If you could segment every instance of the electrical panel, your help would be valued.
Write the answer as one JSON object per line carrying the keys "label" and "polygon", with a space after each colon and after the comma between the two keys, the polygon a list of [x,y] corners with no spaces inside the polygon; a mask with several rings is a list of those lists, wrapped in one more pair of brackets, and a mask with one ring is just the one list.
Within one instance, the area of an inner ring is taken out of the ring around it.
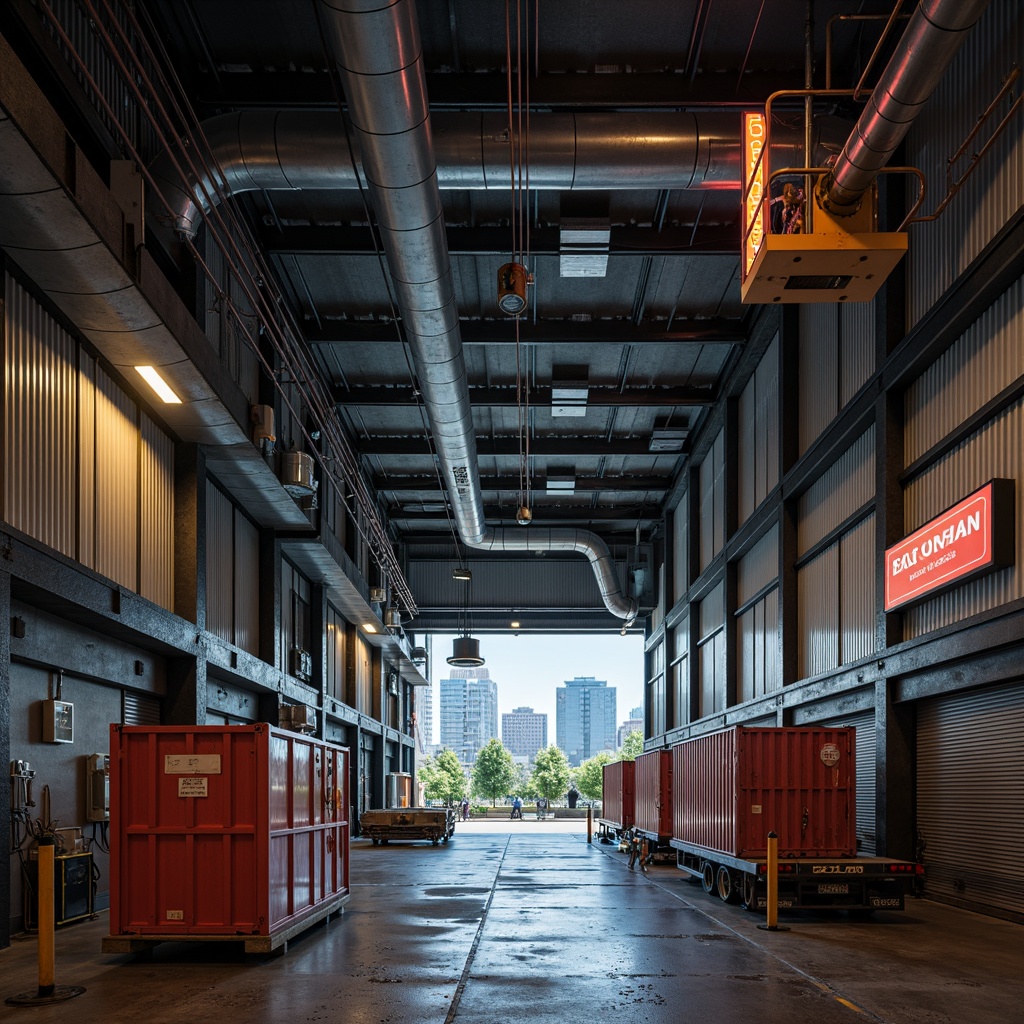
{"label": "electrical panel", "polygon": [[96,753],[87,757],[86,777],[87,781],[86,820],[90,822],[104,822],[110,819],[110,759],[108,754]]}
{"label": "electrical panel", "polygon": [[74,705],[67,701],[50,699],[42,701],[42,721],[43,741],[50,743],[73,743],[73,727]]}

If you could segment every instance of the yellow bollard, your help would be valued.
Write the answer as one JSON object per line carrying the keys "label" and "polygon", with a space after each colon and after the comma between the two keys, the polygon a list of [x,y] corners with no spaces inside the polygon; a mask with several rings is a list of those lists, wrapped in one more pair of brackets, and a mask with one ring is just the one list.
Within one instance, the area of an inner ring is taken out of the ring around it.
{"label": "yellow bollard", "polygon": [[770,831],[767,837],[767,920],[766,924],[758,925],[758,929],[773,931],[788,930],[788,928],[780,928],[777,923],[778,915],[778,837],[776,832]]}
{"label": "yellow bollard", "polygon": [[64,1001],[84,993],[86,988],[75,986],[55,986],[55,837],[51,834],[45,834],[37,840],[37,892],[38,954],[38,991],[10,997],[6,1000],[7,1005],[20,1006],[40,1005]]}
{"label": "yellow bollard", "polygon": [[593,828],[593,824],[592,807],[587,807],[587,843],[592,844]]}

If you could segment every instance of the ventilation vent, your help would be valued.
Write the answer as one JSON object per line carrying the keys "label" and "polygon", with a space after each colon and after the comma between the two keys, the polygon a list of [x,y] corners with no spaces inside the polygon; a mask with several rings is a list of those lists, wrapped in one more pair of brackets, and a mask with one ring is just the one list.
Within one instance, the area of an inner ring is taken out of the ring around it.
{"label": "ventilation vent", "polygon": [[161,724],[161,707],[159,699],[147,694],[124,691],[122,699],[122,724],[127,725],[155,726]]}

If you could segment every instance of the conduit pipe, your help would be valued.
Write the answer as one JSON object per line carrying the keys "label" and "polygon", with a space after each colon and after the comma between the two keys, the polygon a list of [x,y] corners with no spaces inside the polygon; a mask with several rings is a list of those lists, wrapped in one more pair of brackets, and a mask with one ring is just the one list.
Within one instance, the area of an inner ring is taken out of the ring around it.
{"label": "conduit pipe", "polygon": [[[348,100],[350,117],[362,158],[368,193],[377,217],[388,264],[457,528],[466,546],[487,550],[571,550],[585,554],[591,561],[604,604],[615,616],[630,621],[637,615],[637,602],[624,597],[606,544],[593,533],[570,530],[496,530],[485,525],[474,430],[431,133],[417,17],[413,0],[399,0],[383,8],[378,0],[321,0],[324,25]],[[339,164],[347,157],[344,149],[336,155]]]}
{"label": "conduit pipe", "polygon": [[[657,113],[530,114],[530,188],[541,190],[694,189],[740,189],[740,121],[738,113]],[[211,156],[206,165],[221,172],[215,181],[213,170],[199,183],[183,182],[168,155],[158,157],[151,169],[172,212],[171,227],[189,237],[194,236],[209,198],[257,190],[357,189],[344,123],[337,111],[248,110],[212,117],[202,124],[203,140]],[[509,190],[508,123],[505,114],[435,113],[430,118],[439,189]],[[804,160],[802,131],[778,129],[773,132],[772,163],[776,166],[801,166]],[[825,127],[835,141],[821,140],[823,147],[837,153],[850,129],[846,123],[840,133]],[[356,132],[355,150],[358,167],[365,133]]]}
{"label": "conduit pipe", "polygon": [[967,33],[979,19],[987,6],[989,0],[923,0],[916,8],[891,60],[884,71],[852,133],[831,171],[822,177],[817,189],[821,205],[833,215],[844,216],[854,214],[878,173],[886,165],[955,56]]}

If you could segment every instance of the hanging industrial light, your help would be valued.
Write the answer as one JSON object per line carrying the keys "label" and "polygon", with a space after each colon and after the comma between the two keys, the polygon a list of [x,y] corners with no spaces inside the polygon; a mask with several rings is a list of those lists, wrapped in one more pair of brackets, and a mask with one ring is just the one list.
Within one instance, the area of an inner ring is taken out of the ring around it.
{"label": "hanging industrial light", "polygon": [[459,614],[459,628],[460,636],[454,639],[452,655],[446,659],[447,664],[454,667],[467,668],[475,668],[481,666],[485,663],[479,652],[479,641],[469,635],[471,631],[470,612],[470,587],[471,575],[468,570],[464,570],[465,576],[455,574],[463,567],[459,567],[453,574],[453,578],[463,580],[466,584],[463,593],[463,598]]}

